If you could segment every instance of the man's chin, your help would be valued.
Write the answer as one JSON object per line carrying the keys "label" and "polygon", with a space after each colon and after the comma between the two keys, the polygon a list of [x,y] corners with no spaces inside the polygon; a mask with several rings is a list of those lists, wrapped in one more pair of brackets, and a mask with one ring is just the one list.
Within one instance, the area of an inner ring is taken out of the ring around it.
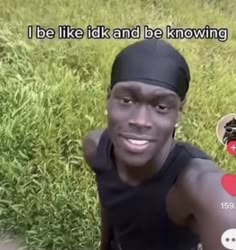
{"label": "man's chin", "polygon": [[152,148],[156,145],[150,144],[147,149],[143,150],[129,150],[129,148],[125,147],[122,145],[118,143],[116,148],[115,151],[115,156],[119,163],[119,161],[126,166],[131,168],[140,168],[147,165],[148,162],[150,161],[154,154],[155,150]]}
{"label": "man's chin", "polygon": [[141,155],[143,154],[137,155],[139,154],[133,154],[133,155],[131,154],[123,153],[120,159],[121,159],[122,163],[126,166],[130,168],[136,169],[134,168],[140,168],[146,166],[149,160],[147,156],[148,155]]}

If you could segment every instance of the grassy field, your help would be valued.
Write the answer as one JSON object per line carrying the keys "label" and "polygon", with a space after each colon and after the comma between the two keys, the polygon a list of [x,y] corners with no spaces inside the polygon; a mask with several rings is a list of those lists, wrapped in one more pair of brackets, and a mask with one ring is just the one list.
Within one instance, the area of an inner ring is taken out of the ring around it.
{"label": "grassy field", "polygon": [[215,133],[216,124],[222,116],[236,111],[236,29],[235,25],[236,13],[236,2],[229,0],[198,0],[160,0],[130,1],[74,0],[46,1],[13,0],[9,1],[0,1],[0,162],[0,227],[3,232],[17,233],[25,238],[29,250],[91,250],[96,249],[99,237],[99,208],[94,177],[85,164],[81,152],[81,140],[86,133],[95,128],[106,126],[105,107],[106,90],[109,82],[111,64],[118,50],[135,40],[45,40],[27,39],[27,25],[40,25],[46,28],[55,28],[59,25],[65,24],[85,29],[89,25],[104,25],[110,28],[134,27],[138,25],[148,25],[153,28],[157,27],[165,29],[166,24],[175,27],[203,27],[207,24],[213,27],[225,27],[229,29],[229,39],[224,43],[214,40],[170,40],[186,57],[190,65],[192,74],[192,83],[182,122],[177,134],[178,139],[191,142],[206,151],[225,171],[236,172],[236,161],[224,151],[223,146],[218,143]]}

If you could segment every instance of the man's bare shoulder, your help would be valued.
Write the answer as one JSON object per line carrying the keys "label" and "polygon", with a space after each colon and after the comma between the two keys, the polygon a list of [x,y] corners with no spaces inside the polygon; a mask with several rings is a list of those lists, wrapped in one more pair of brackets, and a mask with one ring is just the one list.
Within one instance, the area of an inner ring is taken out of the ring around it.
{"label": "man's bare shoulder", "polygon": [[211,181],[214,181],[214,178],[211,177],[214,176],[221,176],[224,174],[223,170],[219,168],[219,166],[213,161],[208,159],[204,159],[196,158],[190,161],[188,165],[181,174],[178,179],[176,185],[187,190],[190,190],[197,186],[199,191],[199,185],[209,179],[213,179]]}
{"label": "man's bare shoulder", "polygon": [[98,144],[99,141],[101,136],[105,129],[106,128],[101,128],[103,129],[96,129],[91,131],[85,136],[83,140],[84,142],[91,141],[96,144]]}
{"label": "man's bare shoulder", "polygon": [[185,204],[188,206],[189,212],[193,213],[197,208],[202,207],[206,208],[210,206],[209,202],[217,204],[225,200],[225,201],[229,200],[228,194],[224,190],[221,184],[222,177],[225,174],[223,170],[219,168],[215,162],[210,160],[200,159],[193,159],[183,173],[179,177],[176,183],[176,188],[177,192],[182,198]]}
{"label": "man's bare shoulder", "polygon": [[100,138],[105,129],[98,129],[91,131],[84,137],[82,145],[83,153],[84,158],[87,164],[88,164],[91,168],[94,161],[96,155],[97,147],[99,143]]}
{"label": "man's bare shoulder", "polygon": [[203,186],[203,181],[207,186],[206,179],[213,179],[210,181],[213,181],[216,175],[222,175],[222,171],[219,168],[213,161],[207,159],[193,158],[188,164],[188,166],[186,166],[178,177],[176,182],[173,188],[176,199],[181,203],[179,204],[185,204],[183,208],[186,212],[186,214],[190,214],[192,212],[191,209],[189,202],[191,203],[194,198],[195,197],[199,197],[200,191],[200,190]]}

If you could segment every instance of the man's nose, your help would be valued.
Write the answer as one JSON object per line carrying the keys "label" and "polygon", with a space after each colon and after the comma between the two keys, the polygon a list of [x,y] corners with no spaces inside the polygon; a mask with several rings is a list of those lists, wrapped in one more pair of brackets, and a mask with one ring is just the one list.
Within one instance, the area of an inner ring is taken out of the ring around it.
{"label": "man's nose", "polygon": [[145,106],[141,106],[143,107],[138,107],[134,112],[133,114],[129,120],[129,125],[141,128],[151,128],[152,126],[149,120],[150,118],[149,112]]}

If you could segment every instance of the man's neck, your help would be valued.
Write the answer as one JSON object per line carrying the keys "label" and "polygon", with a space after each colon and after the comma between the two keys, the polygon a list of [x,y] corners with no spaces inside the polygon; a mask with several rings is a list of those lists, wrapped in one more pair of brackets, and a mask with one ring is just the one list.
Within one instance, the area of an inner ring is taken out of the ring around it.
{"label": "man's neck", "polygon": [[146,164],[142,166],[135,168],[125,165],[120,159],[116,159],[116,167],[119,175],[122,180],[130,185],[135,186],[139,185],[139,184],[155,175],[158,171],[159,172],[162,167],[163,166],[175,144],[174,138],[170,138],[162,148],[160,152],[158,153],[156,157],[151,160]]}

